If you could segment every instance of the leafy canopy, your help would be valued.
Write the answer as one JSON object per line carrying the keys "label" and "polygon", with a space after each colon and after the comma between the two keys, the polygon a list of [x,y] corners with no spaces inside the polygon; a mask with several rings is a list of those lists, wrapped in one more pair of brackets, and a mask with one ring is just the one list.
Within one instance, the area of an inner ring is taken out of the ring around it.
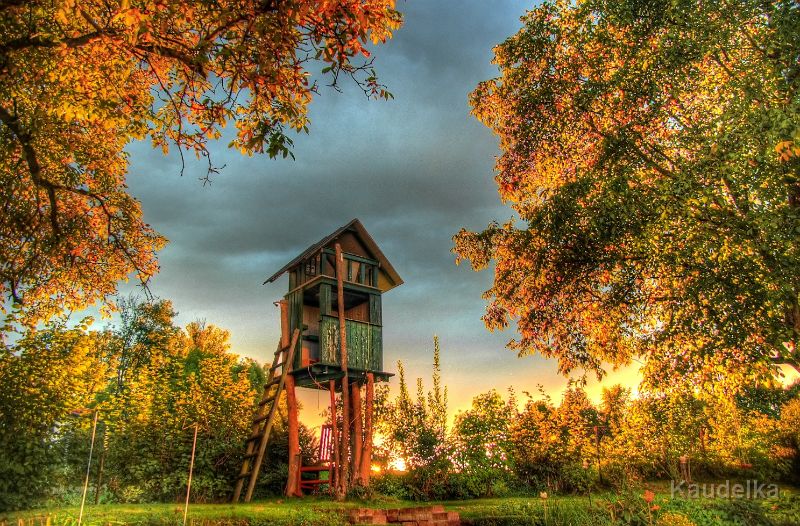
{"label": "leafy canopy", "polygon": [[[288,130],[307,131],[306,109],[318,85],[310,80],[310,69],[318,66],[334,87],[341,75],[352,77],[369,97],[389,97],[371,69],[365,44],[384,42],[402,22],[392,0],[222,0],[211,2],[172,0],[0,0],[0,227],[0,295],[21,307],[24,320],[37,321],[58,312],[106,299],[116,291],[116,283],[133,272],[144,284],[157,270],[156,252],[166,240],[143,221],[139,203],[127,193],[125,182],[128,160],[123,148],[133,140],[149,139],[166,153],[170,145],[208,159],[208,142],[220,137],[221,129],[232,122],[237,132],[230,145],[247,154],[291,155]],[[216,170],[209,160],[209,175]]]}
{"label": "leafy canopy", "polygon": [[798,365],[795,343],[800,335],[800,119],[800,7],[795,0],[702,2],[663,0],[586,0],[548,2],[524,15],[522,30],[494,49],[501,76],[481,83],[470,96],[474,114],[499,136],[502,153],[496,165],[499,193],[519,217],[504,224],[492,223],[482,233],[463,230],[454,237],[456,254],[478,271],[494,263],[494,285],[484,296],[490,301],[484,319],[490,330],[516,322],[520,337],[509,345],[521,354],[538,353],[558,358],[561,372],[582,368],[602,374],[604,363],[625,364],[635,355],[650,357],[648,375],[655,383],[684,378],[712,381],[736,371],[766,371],[774,358]]}

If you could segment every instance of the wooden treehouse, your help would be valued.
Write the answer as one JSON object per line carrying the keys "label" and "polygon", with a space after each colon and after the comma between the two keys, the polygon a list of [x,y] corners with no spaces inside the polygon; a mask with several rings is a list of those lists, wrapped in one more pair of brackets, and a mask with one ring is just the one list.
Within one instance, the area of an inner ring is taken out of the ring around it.
{"label": "wooden treehouse", "polygon": [[[400,277],[358,219],[354,219],[307,249],[266,280],[264,284],[273,282],[286,273],[289,277],[288,292],[279,303],[281,310],[281,337],[268,377],[263,397],[257,406],[243,464],[234,491],[234,502],[238,502],[247,481],[244,501],[250,501],[273,425],[282,391],[286,391],[288,407],[289,455],[289,474],[286,490],[288,496],[301,496],[303,489],[310,490],[326,485],[337,497],[342,497],[351,485],[368,485],[371,468],[374,381],[386,381],[392,374],[384,371],[381,304],[383,293],[403,283]],[[298,387],[329,390],[333,426],[324,426],[320,450],[320,466],[302,466],[299,444],[297,404],[294,390]],[[337,415],[337,396],[341,398],[342,415]],[[313,477],[326,472],[329,478]]]}

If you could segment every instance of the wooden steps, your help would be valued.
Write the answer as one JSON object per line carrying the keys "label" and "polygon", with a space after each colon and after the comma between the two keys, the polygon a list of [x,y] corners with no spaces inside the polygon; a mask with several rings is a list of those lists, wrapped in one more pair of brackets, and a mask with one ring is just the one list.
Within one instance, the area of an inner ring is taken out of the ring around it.
{"label": "wooden steps", "polygon": [[[273,426],[278,409],[281,394],[284,388],[286,377],[289,372],[300,334],[299,330],[294,330],[290,345],[286,348],[281,348],[280,343],[274,357],[264,389],[264,395],[257,405],[253,419],[251,433],[246,442],[246,450],[241,468],[236,481],[232,502],[237,503],[240,499],[245,480],[249,481],[244,497],[244,502],[250,502]],[[280,368],[280,375],[276,373]]]}
{"label": "wooden steps", "polygon": [[[330,484],[332,477],[332,465],[328,463],[326,464],[311,466],[302,466],[300,469],[301,474],[300,485],[300,489],[312,492],[318,491],[320,486]],[[320,472],[328,472],[328,478],[324,479],[316,478],[317,479],[302,479],[302,473],[317,473],[318,478]]]}

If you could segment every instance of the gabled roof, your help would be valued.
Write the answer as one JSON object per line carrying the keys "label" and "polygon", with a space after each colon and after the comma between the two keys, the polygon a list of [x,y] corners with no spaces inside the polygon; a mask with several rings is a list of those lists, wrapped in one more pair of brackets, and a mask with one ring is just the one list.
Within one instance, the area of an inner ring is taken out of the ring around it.
{"label": "gabled roof", "polygon": [[382,290],[384,292],[402,284],[402,279],[391,264],[362,224],[358,219],[353,219],[348,223],[309,247],[299,255],[266,280],[264,284],[271,283],[278,279],[284,273],[333,242],[343,234],[351,230],[359,239],[370,253],[373,258],[379,262],[379,270],[385,273],[392,285]]}

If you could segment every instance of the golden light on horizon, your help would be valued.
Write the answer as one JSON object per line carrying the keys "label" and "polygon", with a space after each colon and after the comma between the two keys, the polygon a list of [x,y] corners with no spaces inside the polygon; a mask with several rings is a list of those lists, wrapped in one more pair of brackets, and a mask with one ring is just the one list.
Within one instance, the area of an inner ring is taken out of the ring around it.
{"label": "golden light on horizon", "polygon": [[405,461],[401,458],[394,458],[388,465],[388,469],[395,471],[403,472],[407,471],[407,466]]}

